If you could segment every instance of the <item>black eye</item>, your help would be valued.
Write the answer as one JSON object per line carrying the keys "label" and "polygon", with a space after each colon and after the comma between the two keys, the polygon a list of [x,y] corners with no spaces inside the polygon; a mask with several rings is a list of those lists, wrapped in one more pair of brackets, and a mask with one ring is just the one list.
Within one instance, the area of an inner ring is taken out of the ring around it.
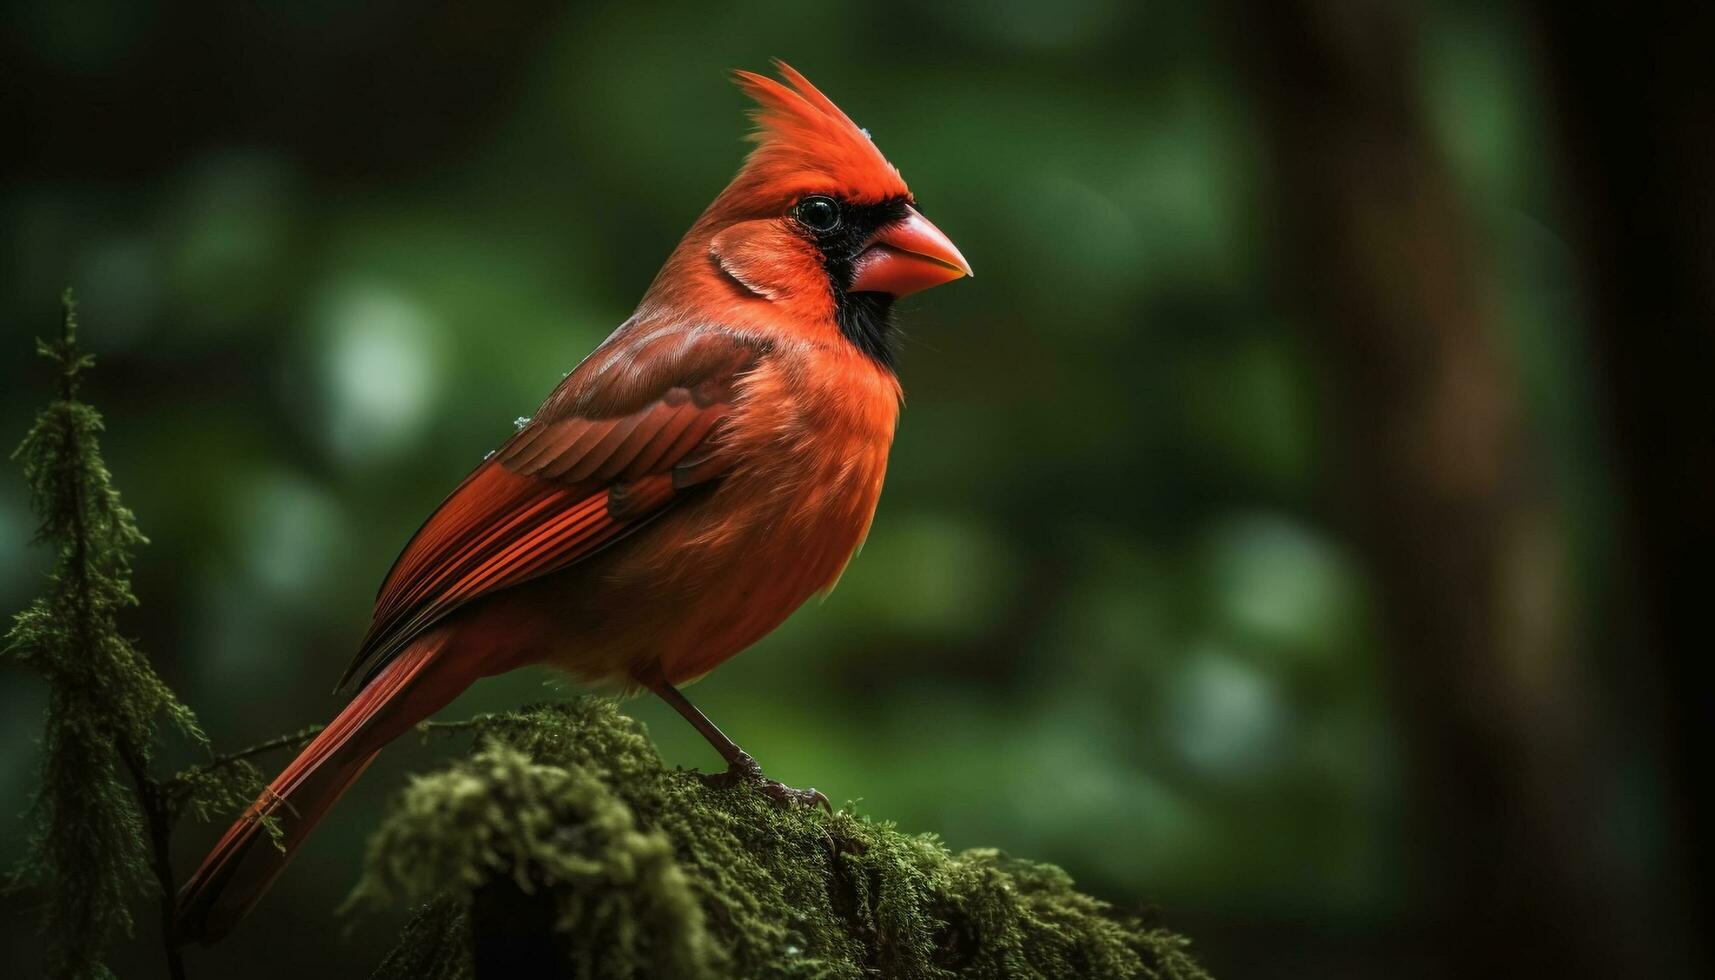
{"label": "black eye", "polygon": [[840,210],[837,202],[827,196],[810,196],[799,201],[792,209],[792,213],[796,220],[807,228],[818,233],[826,233],[835,230],[841,222]]}

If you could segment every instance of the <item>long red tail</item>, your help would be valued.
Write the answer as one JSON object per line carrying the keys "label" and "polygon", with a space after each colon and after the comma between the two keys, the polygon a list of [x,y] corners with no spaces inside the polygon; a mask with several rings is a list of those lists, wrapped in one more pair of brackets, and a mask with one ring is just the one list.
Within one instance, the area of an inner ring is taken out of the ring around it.
{"label": "long red tail", "polygon": [[[267,788],[259,799],[231,826],[180,891],[177,904],[180,941],[211,942],[226,934],[268,889],[306,837],[387,742],[444,706],[466,686],[436,683],[435,673],[446,679],[447,671],[426,670],[440,659],[445,636],[433,633],[418,640],[377,675]],[[283,851],[269,840],[261,819],[272,816],[283,832]]]}

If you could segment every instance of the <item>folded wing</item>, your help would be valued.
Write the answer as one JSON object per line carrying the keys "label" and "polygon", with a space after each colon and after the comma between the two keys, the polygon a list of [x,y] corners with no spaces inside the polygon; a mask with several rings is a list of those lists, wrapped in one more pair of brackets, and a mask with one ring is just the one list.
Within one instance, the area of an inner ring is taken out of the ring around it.
{"label": "folded wing", "polygon": [[416,533],[387,576],[378,595],[371,626],[341,685],[360,675],[365,684],[421,632],[468,602],[563,569],[625,538],[694,487],[719,477],[732,464],[719,439],[722,423],[733,412],[738,383],[766,351],[753,341],[715,329],[651,330],[629,323],[566,378],[532,419],[454,491]]}

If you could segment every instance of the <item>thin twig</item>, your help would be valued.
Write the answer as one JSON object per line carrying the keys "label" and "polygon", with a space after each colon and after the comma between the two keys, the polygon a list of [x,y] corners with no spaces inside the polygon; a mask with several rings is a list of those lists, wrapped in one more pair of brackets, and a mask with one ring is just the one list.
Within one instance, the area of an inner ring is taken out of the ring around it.
{"label": "thin twig", "polygon": [[414,726],[417,732],[426,737],[436,733],[453,734],[480,730],[492,722],[497,716],[492,713],[484,713],[465,719],[450,721],[423,721]]}
{"label": "thin twig", "polygon": [[160,891],[160,929],[169,975],[174,980],[185,980],[186,975],[181,951],[176,934],[176,915],[177,889],[170,856],[171,813],[163,793],[163,785],[152,776],[140,755],[128,741],[120,738],[117,745],[118,752],[132,776],[147,820],[152,851],[152,866]]}
{"label": "thin twig", "polygon": [[292,733],[270,739],[231,753],[219,755],[207,762],[188,767],[167,780],[168,786],[175,786],[187,782],[197,776],[204,775],[277,749],[298,747],[308,742],[323,730],[324,725],[311,725]]}

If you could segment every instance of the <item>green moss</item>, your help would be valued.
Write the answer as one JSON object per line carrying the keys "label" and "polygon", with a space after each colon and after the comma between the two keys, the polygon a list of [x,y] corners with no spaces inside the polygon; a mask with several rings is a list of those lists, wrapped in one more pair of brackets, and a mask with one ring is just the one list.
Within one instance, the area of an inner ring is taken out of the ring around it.
{"label": "green moss", "polygon": [[170,930],[174,885],[169,861],[171,829],[185,812],[203,819],[241,809],[260,791],[262,774],[246,760],[253,749],[190,768],[167,780],[157,779],[151,768],[156,743],[165,732],[176,732],[202,748],[208,747],[194,715],[156,674],[147,657],[122,633],[120,615],[136,602],[131,586],[132,554],[147,541],[121,498],[101,455],[102,416],[78,397],[81,381],[94,359],[80,350],[75,299],[68,288],[63,298],[64,315],[58,340],[37,342],[37,351],[52,364],[58,395],[42,410],[12,458],[21,465],[39,525],[37,542],[54,550],[54,562],[42,594],[16,615],[0,646],[0,660],[18,664],[45,680],[49,693],[41,740],[40,787],[32,799],[30,841],[8,887],[39,889],[47,976],[74,980],[112,976],[102,960],[114,937],[131,931],[133,900],[151,893],[161,905],[160,927],[169,976],[183,977],[182,963]]}
{"label": "green moss", "polygon": [[474,754],[441,772],[413,781],[374,840],[354,902],[373,905],[398,898],[431,904],[419,912],[376,977],[469,978],[486,935],[509,930],[510,945],[535,909],[563,974],[576,977],[839,978],[1204,978],[1181,937],[1077,891],[1063,870],[984,849],[952,854],[936,839],[849,814],[782,808],[752,788],[710,789],[694,773],[665,770],[640,724],[620,714],[610,701],[587,698],[482,720]]}
{"label": "green moss", "polygon": [[[40,413],[12,457],[22,468],[39,526],[37,541],[55,552],[43,593],[15,616],[0,646],[0,659],[23,667],[45,681],[50,691],[41,740],[40,785],[30,807],[31,837],[10,886],[39,888],[47,974],[58,979],[110,976],[102,958],[115,936],[131,931],[134,898],[152,892],[163,902],[171,897],[166,841],[176,815],[185,810],[201,813],[233,801],[249,778],[244,773],[210,772],[167,786],[154,778],[149,769],[156,741],[163,728],[204,744],[193,714],[160,679],[143,653],[122,633],[120,612],[136,603],[130,583],[133,551],[147,542],[113,482],[100,453],[101,415],[77,397],[83,374],[94,362],[78,345],[76,302],[67,289],[59,339],[37,342],[37,351],[52,364],[58,395]],[[170,969],[177,974],[177,960],[168,944]]]}

